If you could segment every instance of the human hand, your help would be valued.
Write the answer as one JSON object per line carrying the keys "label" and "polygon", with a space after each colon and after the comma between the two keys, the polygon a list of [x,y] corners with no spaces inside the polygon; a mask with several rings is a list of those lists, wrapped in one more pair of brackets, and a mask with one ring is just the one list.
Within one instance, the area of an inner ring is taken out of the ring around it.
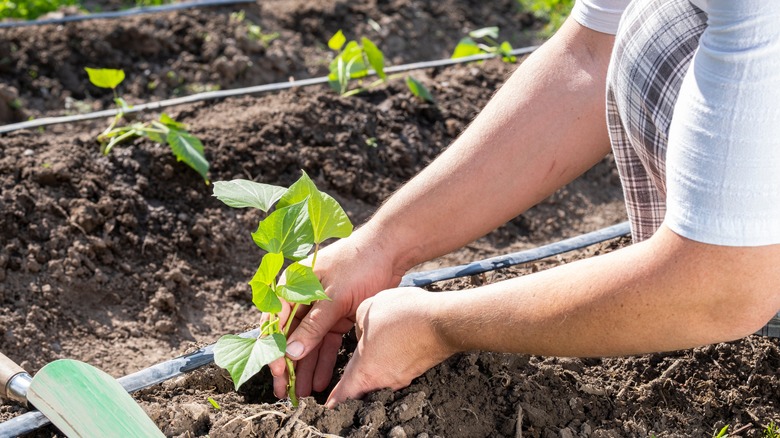
{"label": "human hand", "polygon": [[348,399],[358,399],[368,392],[383,388],[400,389],[409,385],[413,379],[419,376],[454,353],[436,334],[432,312],[437,306],[435,294],[416,288],[399,288],[382,292],[372,298],[367,299],[359,306],[356,316],[356,330],[359,342],[341,380],[332,391],[326,404],[329,409]]}
{"label": "human hand", "polygon": [[[368,231],[361,229],[348,238],[339,241],[319,251],[314,269],[331,301],[321,300],[310,306],[301,306],[295,315],[288,338],[287,356],[296,361],[296,393],[300,396],[308,396],[312,390],[323,391],[329,385],[343,336],[353,327],[357,308],[364,300],[382,290],[398,286],[404,271],[394,268],[390,255],[378,244],[373,243],[372,236]],[[274,380],[274,392],[277,397],[285,396],[288,377],[283,358],[269,364]],[[290,305],[283,302],[284,308],[279,315],[282,321],[286,321],[290,312]]]}

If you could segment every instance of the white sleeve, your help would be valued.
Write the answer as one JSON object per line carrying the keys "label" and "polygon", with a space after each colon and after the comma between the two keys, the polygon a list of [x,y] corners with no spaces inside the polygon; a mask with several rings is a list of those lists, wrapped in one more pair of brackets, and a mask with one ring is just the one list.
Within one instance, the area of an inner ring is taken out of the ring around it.
{"label": "white sleeve", "polygon": [[756,246],[780,243],[780,1],[750,0],[697,0],[697,4],[708,13],[708,23],[681,87],[670,128],[666,162],[667,206],[665,224],[680,235],[700,242],[732,246]]}
{"label": "white sleeve", "polygon": [[630,0],[577,0],[570,14],[578,23],[590,29],[600,32],[615,35],[617,30],[620,19]]}

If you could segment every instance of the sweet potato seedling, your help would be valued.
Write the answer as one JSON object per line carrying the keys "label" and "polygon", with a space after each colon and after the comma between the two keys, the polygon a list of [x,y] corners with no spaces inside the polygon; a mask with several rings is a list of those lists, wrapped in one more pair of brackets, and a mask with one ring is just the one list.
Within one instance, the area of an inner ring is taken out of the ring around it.
{"label": "sweet potato seedling", "polygon": [[[342,238],[350,235],[353,227],[345,212],[334,198],[318,190],[305,171],[300,179],[288,188],[244,180],[236,180],[214,183],[213,195],[229,206],[236,208],[252,207],[267,212],[276,204],[275,209],[261,221],[252,236],[253,241],[266,252],[253,278],[249,281],[254,305],[269,317],[262,323],[258,338],[245,338],[234,335],[225,335],[217,341],[214,351],[215,364],[229,371],[236,390],[269,363],[285,356],[287,343],[286,338],[299,305],[308,305],[315,301],[328,299],[319,280],[313,271],[321,242],[331,238]],[[289,358],[285,358],[289,378],[288,396],[295,407],[298,403],[295,391],[295,375],[293,363]],[[279,316],[283,308],[282,299],[294,305],[284,326]],[[291,262],[281,274],[285,260]]]}
{"label": "sweet potato seedling", "polygon": [[482,54],[500,54],[504,62],[516,62],[516,57],[511,54],[512,48],[511,44],[507,41],[501,43],[497,43],[499,31],[499,27],[493,26],[479,29],[469,32],[468,36],[460,40],[451,57],[453,59]]}
{"label": "sweet potato seedling", "polygon": [[90,82],[97,87],[113,89],[114,99],[119,111],[110,124],[97,138],[103,153],[108,154],[114,146],[136,137],[146,137],[160,144],[167,144],[178,161],[182,161],[201,175],[207,183],[209,164],[205,157],[203,145],[199,139],[187,131],[185,125],[176,121],[165,113],[161,114],[159,120],[143,123],[138,122],[122,126],[117,126],[130,106],[118,95],[116,88],[125,79],[124,70],[85,68],[89,76]]}
{"label": "sweet potato seedling", "polygon": [[[351,96],[363,92],[396,78],[402,77],[403,74],[388,76],[385,72],[385,60],[384,53],[370,40],[364,37],[359,41],[353,40],[348,42],[342,30],[338,30],[328,41],[328,47],[337,53],[329,66],[329,86],[343,96]],[[435,102],[429,90],[421,83],[411,76],[406,76],[406,84],[413,95],[424,101]],[[380,78],[363,87],[362,79],[370,74],[370,68]],[[350,82],[354,79],[358,79],[358,87],[350,89]]]}

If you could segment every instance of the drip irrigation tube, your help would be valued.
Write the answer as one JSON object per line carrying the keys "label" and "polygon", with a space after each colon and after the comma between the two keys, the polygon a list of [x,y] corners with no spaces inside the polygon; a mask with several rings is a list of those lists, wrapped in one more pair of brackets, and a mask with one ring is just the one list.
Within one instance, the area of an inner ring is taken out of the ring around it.
{"label": "drip irrigation tube", "polygon": [[[250,94],[254,94],[327,83],[328,77],[313,78],[226,90],[212,91],[176,98],[135,105],[130,109],[123,111],[127,114],[210,100]],[[114,116],[119,112],[118,108],[90,113],[70,116],[54,117],[48,117],[12,124],[0,126],[0,134],[12,132],[17,130],[42,127],[51,125],[76,122]],[[385,68],[385,73],[396,73],[438,67],[443,67],[493,58],[500,55],[487,54],[451,59],[445,59],[413,63]],[[515,56],[525,55],[534,51],[538,46],[514,49],[511,53]],[[371,70],[368,75],[377,74]]]}
{"label": "drip irrigation tube", "polygon": [[0,29],[55,24],[62,24],[72,22],[85,21],[95,19],[113,19],[126,17],[136,15],[167,12],[178,10],[193,8],[246,3],[255,3],[255,0],[196,0],[191,2],[177,3],[159,6],[140,7],[128,9],[120,11],[113,11],[67,16],[58,18],[24,21],[16,21],[0,22]]}

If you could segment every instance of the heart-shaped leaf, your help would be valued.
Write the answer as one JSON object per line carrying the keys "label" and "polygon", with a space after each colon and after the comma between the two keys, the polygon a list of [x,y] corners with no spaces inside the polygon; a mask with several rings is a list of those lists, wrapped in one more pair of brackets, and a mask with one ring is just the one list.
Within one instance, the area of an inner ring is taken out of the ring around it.
{"label": "heart-shaped leaf", "polygon": [[253,239],[258,246],[270,253],[282,253],[286,258],[297,261],[306,257],[312,247],[313,235],[312,227],[305,209],[307,200],[281,208],[278,208],[260,223],[257,230],[252,235]]}
{"label": "heart-shaped leaf", "polygon": [[286,340],[284,335],[278,333],[260,338],[245,338],[234,335],[226,335],[220,338],[214,347],[214,358],[217,365],[228,370],[234,382],[236,391],[250,378],[256,374],[267,364],[284,356],[286,349]]}
{"label": "heart-shaped leaf", "polygon": [[483,53],[479,46],[469,37],[464,37],[466,38],[461,39],[455,49],[451,57],[453,59],[471,56],[476,55]]}
{"label": "heart-shaped leaf", "polygon": [[296,262],[290,265],[285,271],[283,275],[284,283],[277,286],[277,294],[288,302],[293,303],[298,303],[307,305],[316,300],[329,300],[329,297],[325,294],[324,289],[319,280],[310,267]]}
{"label": "heart-shaped leaf", "polygon": [[230,207],[238,208],[253,207],[261,210],[267,212],[275,202],[279,200],[286,191],[283,187],[241,179],[237,179],[229,181],[220,181],[214,182],[213,195]]}
{"label": "heart-shaped leaf", "polygon": [[386,79],[386,75],[384,71],[384,54],[374,43],[367,38],[363,37],[361,40],[363,48],[370,65],[381,79]]}
{"label": "heart-shaped leaf", "polygon": [[292,204],[308,199],[307,213],[312,226],[314,243],[321,243],[329,238],[341,238],[348,237],[353,230],[353,226],[343,209],[335,199],[319,190],[304,171],[302,176],[293,184],[279,201],[280,206]]}
{"label": "heart-shaped leaf", "polygon": [[328,47],[335,51],[339,51],[343,46],[346,41],[346,38],[343,33],[342,30],[338,30],[330,39],[328,42]]}
{"label": "heart-shaped leaf", "polygon": [[284,261],[284,255],[276,253],[268,253],[263,258],[257,271],[249,283],[253,291],[252,300],[256,307],[261,311],[269,313],[276,313],[282,311],[282,304],[273,289],[277,275],[281,269]]}
{"label": "heart-shaped leaf", "polygon": [[125,79],[125,74],[123,70],[111,69],[94,69],[85,67],[85,69],[88,74],[90,82],[97,87],[113,89],[121,83]]}
{"label": "heart-shaped leaf", "polygon": [[167,142],[178,161],[182,161],[200,174],[206,180],[209,167],[209,164],[205,157],[203,145],[198,138],[187,132],[178,128],[168,126],[169,130],[167,138]]}

